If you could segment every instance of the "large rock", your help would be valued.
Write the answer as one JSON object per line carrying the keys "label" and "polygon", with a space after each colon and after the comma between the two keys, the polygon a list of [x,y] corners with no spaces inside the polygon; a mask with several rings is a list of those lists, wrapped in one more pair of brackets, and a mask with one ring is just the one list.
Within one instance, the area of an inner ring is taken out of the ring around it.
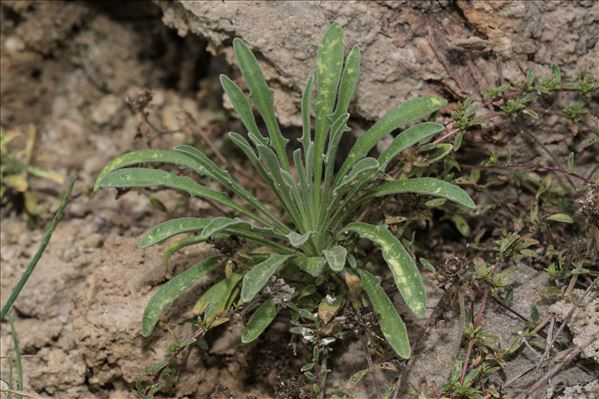
{"label": "large rock", "polygon": [[224,52],[232,63],[231,40],[239,36],[254,49],[263,65],[267,79],[274,90],[277,110],[283,124],[299,126],[299,94],[309,74],[313,73],[317,45],[328,25],[335,20],[344,27],[347,47],[358,45],[362,51],[362,74],[353,108],[354,114],[370,120],[376,119],[393,106],[411,96],[431,92],[461,98],[506,80],[512,82],[522,77],[531,66],[545,71],[552,62],[571,72],[576,67],[588,67],[597,73],[599,54],[599,3],[592,1],[513,2],[497,1],[454,2],[410,1],[330,2],[190,1],[157,1],[164,13],[163,20],[167,25],[175,27],[180,35],[196,34],[207,39],[212,53]]}

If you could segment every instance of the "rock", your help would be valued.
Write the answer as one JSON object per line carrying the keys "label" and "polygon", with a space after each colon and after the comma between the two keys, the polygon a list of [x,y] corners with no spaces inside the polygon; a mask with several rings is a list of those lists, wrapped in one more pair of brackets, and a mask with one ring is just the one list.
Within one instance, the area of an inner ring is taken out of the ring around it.
{"label": "rock", "polygon": [[[521,78],[527,69],[534,67],[547,71],[550,63],[556,63],[570,71],[575,67],[588,66],[597,74],[599,65],[591,60],[599,58],[597,43],[599,39],[599,3],[586,1],[548,2],[432,2],[427,1],[315,2],[193,2],[177,0],[173,2],[155,1],[163,10],[163,23],[176,28],[181,37],[192,33],[208,40],[210,52],[225,54],[229,62],[234,63],[229,43],[233,37],[240,37],[250,45],[256,54],[274,91],[278,115],[284,125],[299,125],[299,94],[308,76],[314,69],[317,45],[327,27],[335,20],[344,27],[346,47],[357,45],[362,49],[361,77],[352,111],[355,115],[372,120],[407,98],[420,94],[448,91],[458,97],[479,93],[485,87],[496,84],[503,78],[512,82]],[[568,32],[563,31],[563,21],[569,21]]]}
{"label": "rock", "polygon": [[[552,305],[549,309],[550,312],[555,314],[558,320],[562,321],[566,319],[566,324],[568,328],[573,336],[573,343],[576,345],[581,345],[589,340],[591,336],[599,331],[599,297],[590,293],[583,301],[580,307],[575,310],[571,318],[567,319],[566,318],[573,307],[583,295],[583,290],[573,290],[571,297],[573,301],[562,300]],[[584,349],[582,356],[599,363],[599,339]]]}
{"label": "rock", "polygon": [[108,123],[114,117],[118,110],[122,107],[123,103],[119,98],[113,95],[107,95],[102,98],[93,110],[91,116],[94,122],[100,125]]}

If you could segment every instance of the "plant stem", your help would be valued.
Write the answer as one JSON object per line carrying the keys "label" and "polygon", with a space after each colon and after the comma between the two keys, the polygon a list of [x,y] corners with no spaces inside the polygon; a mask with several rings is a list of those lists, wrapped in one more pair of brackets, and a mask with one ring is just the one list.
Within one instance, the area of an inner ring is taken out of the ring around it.
{"label": "plant stem", "polygon": [[378,398],[384,398],[383,394],[380,387],[378,380],[376,378],[376,369],[369,351],[368,343],[368,339],[364,335],[362,338],[362,343],[363,349],[365,353],[368,364],[369,369],[369,373],[373,382]]}
{"label": "plant stem", "polygon": [[[21,354],[18,337],[14,325],[14,321],[12,315],[9,315],[8,319],[10,326],[10,331],[14,347],[15,354],[15,358],[17,377],[17,389],[22,392],[23,389],[23,372],[22,367]],[[22,395],[19,393],[17,393],[17,398],[22,399]]]}
{"label": "plant stem", "polygon": [[[477,328],[481,326],[483,321],[484,316],[484,312],[488,301],[490,289],[489,285],[486,285],[484,290],[483,295],[482,301],[478,312],[475,318],[474,323],[474,327]],[[467,348],[466,354],[464,360],[462,370],[460,377],[460,383],[463,383],[465,378],[468,371],[468,366],[475,342],[475,339],[471,339]]]}
{"label": "plant stem", "polygon": [[518,397],[521,398],[526,398],[531,397],[532,394],[540,388],[546,385],[550,379],[554,376],[566,365],[572,361],[585,349],[590,345],[599,339],[599,331],[597,331],[586,341],[581,345],[571,349],[570,353],[560,362],[556,365],[550,370],[540,379],[533,385],[523,394]]}
{"label": "plant stem", "polygon": [[461,289],[457,287],[458,292],[459,316],[459,321],[457,338],[455,344],[453,352],[452,352],[455,358],[459,355],[465,329],[465,307],[464,294]]}
{"label": "plant stem", "polygon": [[0,321],[4,320],[5,317],[23,288],[25,284],[33,272],[45,250],[58,223],[69,200],[75,182],[77,178],[75,177],[70,182],[62,198],[58,208],[46,232],[38,249],[7,301],[3,306],[0,312]]}

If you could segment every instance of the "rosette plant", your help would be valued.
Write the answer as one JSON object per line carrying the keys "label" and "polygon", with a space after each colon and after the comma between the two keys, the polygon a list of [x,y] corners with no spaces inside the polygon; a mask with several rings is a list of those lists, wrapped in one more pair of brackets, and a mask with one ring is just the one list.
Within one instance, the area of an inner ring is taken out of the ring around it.
{"label": "rosette plant", "polygon": [[[238,309],[249,315],[242,336],[243,343],[255,340],[282,311],[289,312],[314,324],[330,322],[342,304],[361,307],[372,305],[383,335],[400,358],[410,358],[411,351],[406,328],[394,305],[383,289],[377,275],[391,275],[397,289],[411,311],[420,318],[426,314],[427,302],[423,281],[412,255],[385,223],[371,224],[361,220],[367,208],[382,197],[408,193],[444,198],[471,209],[475,205],[465,191],[449,182],[429,177],[419,177],[397,180],[386,174],[386,169],[401,151],[429,139],[445,129],[441,123],[423,120],[444,106],[447,101],[434,96],[415,97],[394,108],[358,137],[345,159],[338,159],[339,144],[348,133],[348,108],[358,82],[360,67],[360,50],[354,46],[345,59],[342,28],[334,23],[325,34],[318,51],[315,78],[308,77],[301,101],[304,134],[291,146],[275,116],[273,97],[254,55],[240,38],[233,41],[236,57],[250,95],[225,75],[220,77],[222,88],[231,101],[247,132],[243,135],[232,132],[227,136],[248,159],[257,174],[272,191],[277,203],[264,203],[198,148],[186,144],[169,150],[143,149],[121,155],[108,164],[98,176],[95,188],[170,188],[220,205],[231,212],[217,217],[184,217],[166,221],[149,230],[138,244],[141,249],[184,235],[168,247],[169,253],[191,244],[235,239],[238,243],[234,252],[205,259],[172,278],[157,290],[143,316],[142,335],[151,335],[163,309],[179,295],[195,286],[198,279],[209,273],[216,273],[219,281],[203,292],[198,292],[199,299],[193,311],[206,330],[227,321]],[[373,267],[356,248],[360,238],[372,241],[380,250],[386,266]],[[368,156],[380,141],[406,124],[407,129],[394,136],[392,142],[377,156]],[[206,181],[216,182],[223,191],[207,187]],[[179,167],[192,173],[178,174]]]}

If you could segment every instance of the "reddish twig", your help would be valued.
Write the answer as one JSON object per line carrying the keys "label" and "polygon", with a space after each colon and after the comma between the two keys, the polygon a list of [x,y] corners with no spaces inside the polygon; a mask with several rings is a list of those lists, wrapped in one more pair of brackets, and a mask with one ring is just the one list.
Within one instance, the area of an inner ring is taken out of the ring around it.
{"label": "reddish twig", "polygon": [[195,332],[191,338],[192,342],[177,349],[173,354],[170,361],[165,364],[155,373],[150,386],[148,386],[145,392],[145,395],[149,395],[151,391],[153,385],[157,385],[159,381],[167,367],[173,363],[176,359],[179,354],[183,351],[196,343],[208,330],[204,328],[200,328]]}
{"label": "reddish twig", "polygon": [[528,398],[541,387],[546,386],[549,380],[558,373],[561,369],[572,361],[582,352],[590,345],[599,339],[599,330],[586,341],[582,345],[572,348],[566,357],[565,357],[542,377],[536,382],[523,394],[518,397],[521,398]]}
{"label": "reddish twig", "polygon": [[[484,318],[484,312],[489,299],[490,287],[489,285],[486,285],[483,293],[483,297],[477,314],[474,321],[474,327],[477,328],[481,326],[483,322]],[[463,383],[465,378],[468,371],[468,366],[470,358],[471,357],[475,342],[475,339],[471,339],[469,342],[463,364],[462,371],[460,377],[460,383]]]}
{"label": "reddish twig", "polygon": [[534,171],[538,170],[559,173],[568,175],[576,178],[588,184],[593,184],[593,182],[587,178],[581,175],[574,172],[571,172],[566,169],[558,167],[529,163],[513,163],[509,164],[500,164],[491,166],[487,166],[469,165],[462,164],[461,167],[467,169],[495,170],[513,169],[534,170]]}
{"label": "reddish twig", "polygon": [[565,318],[563,319],[561,324],[558,330],[552,337],[543,356],[542,356],[540,364],[544,361],[555,342],[555,341],[565,327],[568,321],[573,317],[574,313],[580,306],[586,297],[592,290],[595,286],[599,280],[598,276],[587,288],[584,292],[581,297],[572,307],[569,311]]}

